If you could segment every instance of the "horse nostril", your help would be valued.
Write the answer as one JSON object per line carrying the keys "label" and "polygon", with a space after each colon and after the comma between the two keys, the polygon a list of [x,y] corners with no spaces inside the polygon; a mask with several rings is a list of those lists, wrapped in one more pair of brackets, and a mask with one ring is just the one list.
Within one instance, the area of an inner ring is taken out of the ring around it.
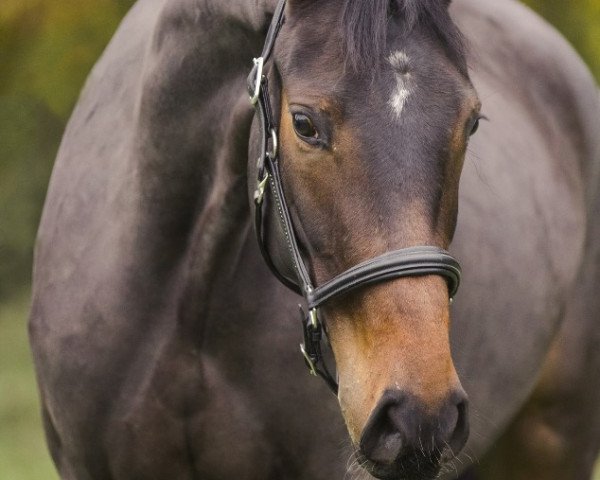
{"label": "horse nostril", "polygon": [[373,411],[363,430],[360,441],[360,450],[366,458],[376,463],[385,464],[390,464],[394,462],[402,450],[404,442],[402,425],[398,423],[399,418],[398,411],[401,410],[404,403],[404,395],[398,391],[386,391]]}
{"label": "horse nostril", "polygon": [[463,448],[468,438],[469,434],[468,409],[468,400],[466,394],[462,391],[459,393],[454,395],[454,410],[456,413],[456,419],[453,430],[450,436],[448,443],[452,455],[456,456]]}
{"label": "horse nostril", "polygon": [[413,395],[396,390],[391,390],[385,392],[363,429],[360,441],[360,450],[368,460],[381,465],[391,465],[401,458],[413,456],[422,457],[432,464],[438,464],[441,454],[446,459],[459,453],[466,442],[469,431],[467,412],[468,401],[465,393],[461,390],[456,391],[449,396],[437,414],[430,414],[421,400]]}

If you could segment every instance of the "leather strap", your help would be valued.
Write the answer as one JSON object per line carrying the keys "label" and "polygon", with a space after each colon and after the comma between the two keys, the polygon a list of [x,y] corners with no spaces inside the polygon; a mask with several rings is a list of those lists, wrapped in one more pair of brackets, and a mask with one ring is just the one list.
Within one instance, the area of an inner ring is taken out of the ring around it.
{"label": "leather strap", "polygon": [[273,199],[277,208],[277,213],[283,229],[287,246],[297,278],[301,293],[306,297],[314,289],[304,262],[300,253],[293,227],[290,214],[285,200],[279,168],[279,163],[277,159],[268,158],[267,162],[270,175],[270,182]]}
{"label": "leather strap", "polygon": [[284,21],[284,15],[286,0],[279,0],[273,15],[266,37],[262,52],[260,57],[254,59],[254,65],[248,77],[247,86],[251,98],[256,98],[257,88],[258,87],[257,82],[260,83],[263,78],[262,71],[263,66],[269,59],[272,53],[276,38]]}
{"label": "leather strap", "polygon": [[434,274],[444,276],[447,280],[449,288],[449,295],[452,300],[457,291],[460,283],[461,268],[457,261],[446,251],[440,248],[432,246],[417,246],[388,252],[378,257],[366,261],[351,268],[308,293],[307,300],[309,309],[317,308],[333,298],[347,293],[361,287],[401,277],[429,275]]}
{"label": "leather strap", "polygon": [[269,58],[272,52],[277,36],[282,25],[284,20],[284,13],[286,2],[286,0],[280,0],[277,5],[273,15],[273,17],[266,36],[265,42],[261,56],[264,60],[265,63]]}
{"label": "leather strap", "polygon": [[[255,227],[255,232],[261,253],[267,265],[275,276],[285,285],[297,293],[303,295],[312,288],[307,271],[300,255],[289,213],[283,192],[278,163],[278,156],[273,143],[277,142],[276,138],[269,138],[268,132],[278,132],[271,113],[267,81],[265,77],[261,83],[258,99],[255,105],[260,131],[260,154],[257,164],[257,172],[258,176],[257,189],[254,197],[255,205],[254,219]],[[284,243],[292,264],[292,274],[286,273],[278,267],[267,246],[269,243],[268,232],[274,232],[273,228],[269,229],[265,221],[268,214],[270,221],[278,222],[279,235]]]}

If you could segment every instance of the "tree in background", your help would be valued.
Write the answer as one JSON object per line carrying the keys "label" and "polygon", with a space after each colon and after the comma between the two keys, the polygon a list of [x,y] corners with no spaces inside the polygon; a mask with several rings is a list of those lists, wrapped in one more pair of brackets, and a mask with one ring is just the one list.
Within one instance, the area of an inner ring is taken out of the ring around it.
{"label": "tree in background", "polygon": [[[88,73],[133,0],[0,0],[0,300],[29,284],[33,242],[51,168],[63,129]],[[558,27],[584,56],[598,78],[600,78],[600,0],[523,0]]]}
{"label": "tree in background", "polygon": [[109,39],[121,18],[133,2],[128,0],[2,0],[0,4],[0,300],[29,284],[34,239],[52,165],[64,127],[87,74]]}

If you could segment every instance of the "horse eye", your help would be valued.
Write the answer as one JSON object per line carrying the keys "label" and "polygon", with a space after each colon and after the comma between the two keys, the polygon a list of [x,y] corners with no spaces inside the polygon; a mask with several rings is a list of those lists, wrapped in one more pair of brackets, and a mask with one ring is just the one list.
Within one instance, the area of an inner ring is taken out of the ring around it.
{"label": "horse eye", "polygon": [[480,120],[480,118],[477,118],[474,123],[471,129],[471,131],[469,135],[471,136],[475,134],[479,128]]}
{"label": "horse eye", "polygon": [[293,113],[293,126],[295,131],[298,136],[311,139],[317,139],[319,136],[317,131],[313,124],[312,120],[306,115],[301,113]]}

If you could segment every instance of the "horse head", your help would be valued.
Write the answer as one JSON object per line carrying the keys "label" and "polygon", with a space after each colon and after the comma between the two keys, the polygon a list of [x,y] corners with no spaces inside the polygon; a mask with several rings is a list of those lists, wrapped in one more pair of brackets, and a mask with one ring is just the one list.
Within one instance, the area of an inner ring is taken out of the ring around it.
{"label": "horse head", "polygon": [[[280,187],[282,198],[270,199],[265,246],[272,267],[286,284],[295,287],[294,272],[301,263],[310,284],[320,285],[359,264],[389,252],[424,245],[447,249],[452,239],[457,219],[459,180],[469,137],[478,128],[480,103],[469,78],[461,36],[448,14],[448,1],[377,0],[369,3],[356,0],[287,0],[280,21],[275,20],[267,40],[268,53],[250,75],[268,79],[268,94],[259,116],[273,117],[270,123],[260,119],[266,156],[277,160],[275,190]],[[459,452],[468,437],[467,399],[452,362],[449,339],[450,306],[447,278],[434,272],[420,271],[417,275],[392,278],[350,290],[320,305],[320,321],[324,323],[335,356],[339,385],[338,398],[350,436],[369,472],[380,478],[435,476],[443,461]],[[260,209],[268,178],[260,159],[256,176],[258,129],[254,129],[250,158],[251,182],[258,177],[255,198]],[[289,232],[275,217],[288,216]]]}

